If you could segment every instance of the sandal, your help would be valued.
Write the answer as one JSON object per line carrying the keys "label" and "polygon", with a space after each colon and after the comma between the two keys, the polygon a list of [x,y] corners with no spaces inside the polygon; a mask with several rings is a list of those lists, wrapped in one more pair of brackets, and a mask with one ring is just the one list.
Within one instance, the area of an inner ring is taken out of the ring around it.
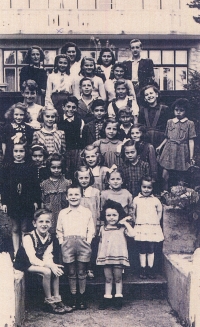
{"label": "sandal", "polygon": [[57,302],[56,305],[58,308],[63,308],[65,311],[65,313],[69,313],[73,312],[73,308],[69,306],[65,305],[64,304],[61,300],[60,302]]}
{"label": "sandal", "polygon": [[94,274],[92,270],[88,270],[87,272],[87,276],[89,279],[93,279],[94,278]]}
{"label": "sandal", "polygon": [[65,312],[64,308],[60,307],[58,307],[56,303],[55,303],[53,299],[49,298],[51,299],[45,299],[44,303],[45,307],[44,310],[50,313],[57,314],[64,314],[66,311]]}

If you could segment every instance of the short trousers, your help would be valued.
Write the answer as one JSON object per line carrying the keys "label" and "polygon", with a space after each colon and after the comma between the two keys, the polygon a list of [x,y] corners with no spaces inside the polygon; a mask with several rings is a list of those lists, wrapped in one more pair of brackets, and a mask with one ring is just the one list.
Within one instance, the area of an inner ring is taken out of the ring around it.
{"label": "short trousers", "polygon": [[69,235],[71,236],[64,237],[64,241],[61,246],[62,256],[64,264],[65,263],[71,263],[77,260],[77,261],[84,262],[88,262],[90,261],[91,253],[91,245],[87,242],[85,237],[73,235]]}

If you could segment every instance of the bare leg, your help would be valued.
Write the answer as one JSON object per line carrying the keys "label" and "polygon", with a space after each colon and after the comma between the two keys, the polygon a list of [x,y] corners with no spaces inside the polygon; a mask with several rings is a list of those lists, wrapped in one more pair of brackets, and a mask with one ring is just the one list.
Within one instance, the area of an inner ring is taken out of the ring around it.
{"label": "bare leg", "polygon": [[19,232],[20,226],[19,221],[18,223],[15,219],[11,219],[12,225],[12,239],[14,251],[14,254],[15,256],[19,248],[19,241],[20,237]]}
{"label": "bare leg", "polygon": [[59,297],[59,277],[54,276],[53,279],[53,292],[55,297]]}
{"label": "bare leg", "polygon": [[113,268],[112,266],[110,267],[105,267],[104,270],[105,280],[106,278],[105,287],[105,293],[104,297],[111,298],[112,296],[112,291],[113,275]]}
{"label": "bare leg", "polygon": [[122,295],[122,290],[123,286],[122,281],[122,275],[123,267],[121,268],[113,268],[114,278],[115,283],[116,287],[116,295]]}
{"label": "bare leg", "polygon": [[28,268],[29,273],[30,272],[33,273],[37,273],[43,276],[43,287],[45,295],[46,298],[50,298],[52,297],[51,290],[51,269],[46,267],[34,266],[33,265]]}

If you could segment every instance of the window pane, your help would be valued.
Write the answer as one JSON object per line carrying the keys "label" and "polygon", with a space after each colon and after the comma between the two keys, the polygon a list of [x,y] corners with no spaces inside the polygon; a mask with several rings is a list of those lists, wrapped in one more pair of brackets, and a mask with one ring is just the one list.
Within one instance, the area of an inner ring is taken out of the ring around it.
{"label": "window pane", "polygon": [[141,53],[141,58],[145,58],[144,59],[148,58],[148,51],[146,50],[142,50]]}
{"label": "window pane", "polygon": [[14,9],[28,9],[29,7],[29,0],[19,0],[21,1],[17,0],[11,0],[11,8]]}
{"label": "window pane", "polygon": [[92,57],[95,61],[96,63],[98,55],[98,51],[92,50],[84,50],[82,51],[81,52],[81,56],[82,58],[86,56],[87,57]]}
{"label": "window pane", "polygon": [[30,8],[33,9],[39,9],[37,10],[42,9],[48,9],[48,0],[37,1],[33,0],[29,0],[30,2]]}
{"label": "window pane", "polygon": [[154,67],[155,81],[158,85],[160,89],[160,70],[163,68],[158,67]]}
{"label": "window pane", "polygon": [[187,68],[185,67],[176,67],[176,90],[184,90],[184,85],[187,84]]}
{"label": "window pane", "polygon": [[172,10],[172,9],[176,10],[180,9],[180,1],[182,0],[161,0],[161,8],[165,10]]}
{"label": "window pane", "polygon": [[149,51],[149,58],[153,60],[154,64],[161,64],[161,51],[154,50],[150,50],[152,51]]}
{"label": "window pane", "polygon": [[142,1],[140,0],[136,0],[132,1],[128,0],[115,0],[116,5],[116,9],[119,10],[140,10],[144,9],[142,7]]}
{"label": "window pane", "polygon": [[4,51],[4,64],[10,65],[14,64],[12,65],[16,64],[16,51],[10,50],[12,51]]}
{"label": "window pane", "polygon": [[20,50],[18,51],[17,52],[17,62],[19,65],[26,64],[25,61],[25,59],[27,51],[25,50]]}
{"label": "window pane", "polygon": [[7,83],[8,84],[7,89],[8,92],[12,92],[16,91],[16,81],[15,68],[5,68],[5,83]]}
{"label": "window pane", "polygon": [[163,70],[163,90],[174,90],[174,68],[170,67],[164,67]]}
{"label": "window pane", "polygon": [[162,62],[164,64],[174,64],[174,51],[163,51],[162,54],[163,55]]}
{"label": "window pane", "polygon": [[143,0],[144,2],[144,8],[145,10],[149,10],[158,9],[156,10],[160,9],[160,0]]}
{"label": "window pane", "polygon": [[44,64],[47,65],[54,65],[54,61],[56,54],[56,50],[44,50],[44,57],[45,55]]}
{"label": "window pane", "polygon": [[131,51],[129,49],[125,48],[119,48],[118,50],[118,54],[117,61],[122,62],[128,60],[132,59],[131,58]]}
{"label": "window pane", "polygon": [[183,64],[181,65],[187,64],[187,51],[185,51],[179,50],[175,52],[175,56],[176,64]]}
{"label": "window pane", "polygon": [[97,0],[97,9],[103,10],[107,10],[112,9],[112,2],[114,1],[110,0]]}
{"label": "window pane", "polygon": [[89,10],[95,9],[95,0],[78,0],[78,9],[85,10],[91,9]]}

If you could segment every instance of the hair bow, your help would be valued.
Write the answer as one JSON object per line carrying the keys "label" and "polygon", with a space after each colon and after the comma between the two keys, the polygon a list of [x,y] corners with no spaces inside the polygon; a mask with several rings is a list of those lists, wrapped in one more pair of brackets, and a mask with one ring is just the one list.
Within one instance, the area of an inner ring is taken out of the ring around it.
{"label": "hair bow", "polygon": [[20,131],[19,133],[16,133],[12,138],[11,136],[11,141],[12,139],[14,144],[15,144],[19,143],[23,135]]}
{"label": "hair bow", "polygon": [[117,167],[114,163],[111,167],[111,168],[108,169],[108,171],[110,174],[116,170],[117,168]]}
{"label": "hair bow", "polygon": [[122,147],[126,142],[132,140],[129,138],[126,139],[126,138],[121,142],[123,143],[120,143],[117,147],[117,152],[120,153],[121,153],[121,149]]}

